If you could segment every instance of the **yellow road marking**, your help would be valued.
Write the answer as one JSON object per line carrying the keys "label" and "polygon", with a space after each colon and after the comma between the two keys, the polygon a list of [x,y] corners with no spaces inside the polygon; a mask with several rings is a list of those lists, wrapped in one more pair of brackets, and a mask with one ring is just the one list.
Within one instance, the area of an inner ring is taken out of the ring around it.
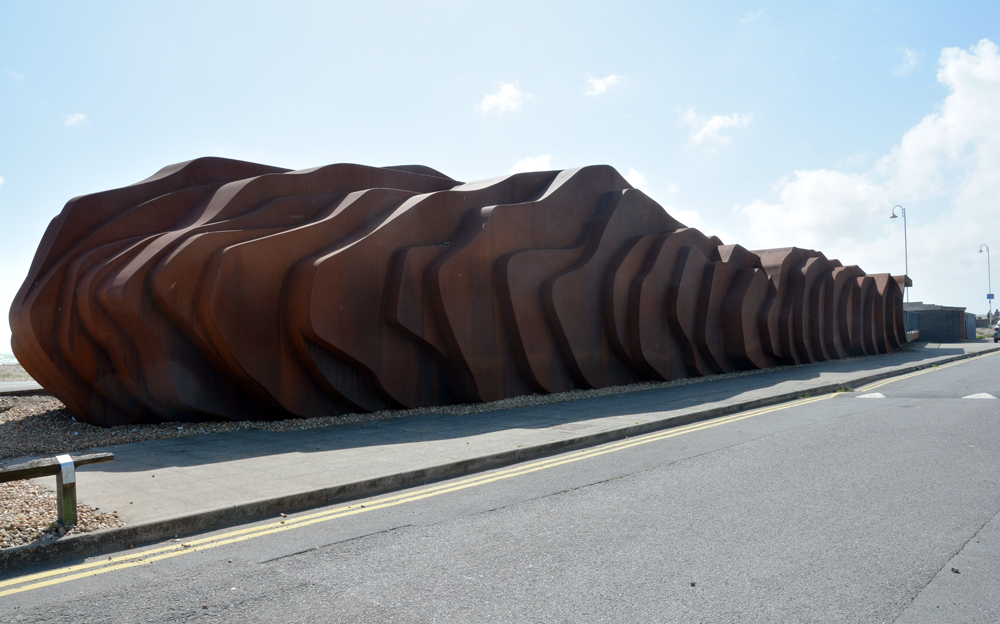
{"label": "yellow road marking", "polygon": [[[212,537],[191,540],[129,554],[29,575],[0,582],[0,588],[12,587],[0,592],[0,597],[128,568],[144,565],[188,553],[197,552],[362,513],[395,506],[523,475],[677,436],[777,411],[791,408],[831,398],[837,394],[829,394],[763,408],[641,436],[580,451],[575,453],[537,461],[411,492],[383,497],[364,504],[354,504],[255,527],[233,531]],[[868,384],[856,390],[866,391],[894,382],[965,363],[974,358],[963,360]],[[976,357],[987,357],[998,353],[994,352]],[[32,583],[41,579],[49,580]]]}
{"label": "yellow road marking", "polygon": [[856,389],[856,392],[866,392],[883,386],[893,382],[908,379],[917,376],[963,364],[980,358],[994,356],[999,352],[993,352],[986,354],[977,356],[937,366],[933,366],[911,373],[878,381],[872,383]]}
{"label": "yellow road marking", "polygon": [[800,406],[832,398],[837,394],[827,394],[754,410],[645,435],[558,456],[410,492],[383,497],[364,503],[357,503],[255,527],[228,532],[220,535],[177,543],[130,554],[29,575],[0,582],[0,588],[11,587],[0,592],[1,597],[54,585],[78,579],[148,564],[188,553],[197,552],[345,517],[400,505],[516,477],[666,439],[777,411]]}
{"label": "yellow road marking", "polygon": [[[538,461],[412,492],[380,498],[365,504],[354,504],[264,525],[230,532],[212,537],[192,540],[130,554],[30,575],[0,582],[0,588],[22,585],[0,592],[0,597],[91,576],[151,563],[191,552],[197,552],[366,512],[395,506],[535,472],[665,439],[780,410],[787,409],[830,398],[836,394],[829,394],[750,411],[654,433],[581,451],[567,457],[563,456]],[[958,361],[875,382],[857,389],[858,392],[871,390],[898,381],[965,363],[975,358]],[[975,357],[986,357],[998,354],[994,352]],[[35,583],[30,582],[45,578],[50,580]]]}

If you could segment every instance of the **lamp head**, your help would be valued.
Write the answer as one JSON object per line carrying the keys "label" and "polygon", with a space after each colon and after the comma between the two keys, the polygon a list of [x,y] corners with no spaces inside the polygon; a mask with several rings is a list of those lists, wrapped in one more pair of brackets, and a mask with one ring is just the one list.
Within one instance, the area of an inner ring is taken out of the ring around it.
{"label": "lamp head", "polygon": [[891,219],[899,218],[898,217],[893,211],[893,213],[890,218]]}

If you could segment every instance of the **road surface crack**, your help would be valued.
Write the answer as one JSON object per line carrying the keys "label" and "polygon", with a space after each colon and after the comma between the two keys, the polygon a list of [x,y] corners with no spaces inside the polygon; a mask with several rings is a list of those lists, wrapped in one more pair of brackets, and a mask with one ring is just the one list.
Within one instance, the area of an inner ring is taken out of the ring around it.
{"label": "road surface crack", "polygon": [[942,571],[949,570],[954,572],[958,569],[951,566],[951,561],[962,552],[973,539],[980,535],[984,528],[1000,516],[1000,509],[998,512],[984,522],[953,552],[946,558],[940,569],[933,574],[929,578],[922,588],[914,594],[910,602],[903,607],[893,622],[897,622],[910,608],[913,604],[935,580]]}
{"label": "road surface crack", "polygon": [[408,524],[373,532],[366,534],[340,540],[302,550],[259,562],[262,565],[285,559],[296,557],[305,554],[312,553],[335,546],[364,539],[373,536],[387,534],[403,529],[412,527],[413,525]]}

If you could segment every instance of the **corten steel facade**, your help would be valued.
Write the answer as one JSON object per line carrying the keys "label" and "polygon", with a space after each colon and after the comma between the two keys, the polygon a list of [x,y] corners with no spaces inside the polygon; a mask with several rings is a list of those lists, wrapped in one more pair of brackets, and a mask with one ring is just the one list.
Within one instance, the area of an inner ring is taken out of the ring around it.
{"label": "corten steel facade", "polygon": [[28,372],[82,420],[101,425],[141,422],[268,419],[478,401],[686,377],[887,352],[905,343],[900,276],[870,275],[811,250],[788,248],[753,252],[684,226],[608,166],[519,174],[465,184],[423,166],[378,168],[343,163],[300,172],[215,157],[170,166],[136,185],[72,199],[49,226],[10,313],[15,353]]}

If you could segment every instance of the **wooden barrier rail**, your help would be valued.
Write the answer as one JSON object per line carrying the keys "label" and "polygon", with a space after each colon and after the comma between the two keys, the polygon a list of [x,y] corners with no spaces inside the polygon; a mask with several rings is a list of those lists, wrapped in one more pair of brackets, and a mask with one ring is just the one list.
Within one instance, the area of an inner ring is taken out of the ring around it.
{"label": "wooden barrier rail", "polygon": [[0,468],[0,483],[55,475],[57,479],[57,500],[58,522],[64,526],[71,526],[77,523],[76,494],[76,467],[91,464],[114,461],[113,453],[97,453],[72,457],[66,454],[50,458],[35,460],[22,464]]}

